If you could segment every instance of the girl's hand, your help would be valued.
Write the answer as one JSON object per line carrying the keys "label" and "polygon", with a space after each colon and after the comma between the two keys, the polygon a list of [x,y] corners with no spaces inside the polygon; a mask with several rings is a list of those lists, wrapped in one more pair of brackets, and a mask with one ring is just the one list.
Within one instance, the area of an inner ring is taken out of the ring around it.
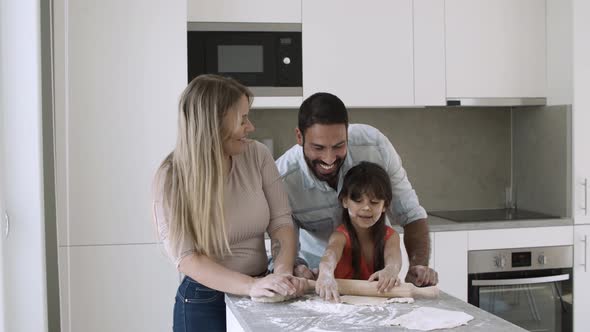
{"label": "girl's hand", "polygon": [[315,289],[316,293],[322,298],[327,301],[331,301],[340,302],[340,298],[337,284],[333,274],[323,273],[320,271],[318,278],[316,282]]}
{"label": "girl's hand", "polygon": [[255,279],[249,290],[249,295],[254,298],[255,297],[271,297],[277,294],[284,295],[282,296],[295,295],[298,290],[292,281],[294,277],[290,275],[284,274],[270,274],[262,278]]}
{"label": "girl's hand", "polygon": [[368,281],[373,281],[378,280],[377,287],[378,292],[382,293],[386,291],[390,291],[394,286],[398,286],[401,282],[398,276],[399,272],[399,269],[396,269],[391,266],[386,266],[385,268],[374,273],[369,277]]}

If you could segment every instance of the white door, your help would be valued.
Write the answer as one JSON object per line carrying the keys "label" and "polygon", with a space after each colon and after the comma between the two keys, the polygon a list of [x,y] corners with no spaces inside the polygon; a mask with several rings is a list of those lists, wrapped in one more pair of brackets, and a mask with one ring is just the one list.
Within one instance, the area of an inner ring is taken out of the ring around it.
{"label": "white door", "polygon": [[573,144],[573,172],[574,176],[573,193],[573,216],[576,224],[590,224],[589,196],[590,176],[590,154],[587,143],[590,139],[590,133],[588,129],[590,124],[590,96],[588,92],[590,81],[590,44],[588,40],[590,36],[590,21],[587,17],[590,13],[590,2],[582,0],[574,0],[573,5],[573,103],[572,108]]}
{"label": "white door", "polygon": [[588,314],[588,309],[590,305],[590,300],[588,296],[590,293],[590,268],[588,265],[590,257],[590,233],[590,226],[575,226],[574,237],[574,293],[573,306],[574,310],[573,315],[575,332],[583,331],[587,331],[590,322],[590,318]]}
{"label": "white door", "polygon": [[0,179],[3,201],[0,202],[2,222],[1,242],[2,264],[2,287],[0,305],[4,315],[0,329],[8,332],[47,331],[46,280],[43,206],[41,124],[41,108],[40,5],[38,0],[2,0],[0,4],[0,95],[1,110],[0,151]]}

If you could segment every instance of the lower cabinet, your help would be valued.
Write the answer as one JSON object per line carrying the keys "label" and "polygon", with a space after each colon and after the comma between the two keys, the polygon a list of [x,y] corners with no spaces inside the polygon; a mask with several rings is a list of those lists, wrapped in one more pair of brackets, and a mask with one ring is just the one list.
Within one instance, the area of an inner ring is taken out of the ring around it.
{"label": "lower cabinet", "polygon": [[434,233],[434,252],[433,254],[435,263],[434,268],[438,272],[439,280],[439,289],[455,297],[467,302],[468,278],[468,231],[453,231],[451,232],[438,232]]}
{"label": "lower cabinet", "polygon": [[163,331],[172,331],[172,323],[174,299],[179,280],[179,274],[173,265],[164,254],[162,248],[154,243],[133,245],[81,246],[59,248],[60,277],[61,331],[68,332],[82,331],[89,332]]}
{"label": "lower cabinet", "polygon": [[573,318],[574,322],[574,332],[579,332],[588,331],[588,326],[590,326],[590,266],[587,265],[590,263],[590,238],[590,225],[584,225],[582,226],[574,226],[574,266],[573,270],[574,278]]}

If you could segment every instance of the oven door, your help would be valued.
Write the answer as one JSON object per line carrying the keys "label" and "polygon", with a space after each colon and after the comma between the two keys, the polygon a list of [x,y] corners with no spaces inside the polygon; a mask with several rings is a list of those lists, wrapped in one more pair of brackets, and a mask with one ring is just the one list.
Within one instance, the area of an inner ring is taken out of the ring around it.
{"label": "oven door", "polygon": [[559,332],[572,331],[572,269],[551,269],[546,270],[469,274],[469,292],[468,299],[469,303],[500,317],[530,331],[552,331]]}

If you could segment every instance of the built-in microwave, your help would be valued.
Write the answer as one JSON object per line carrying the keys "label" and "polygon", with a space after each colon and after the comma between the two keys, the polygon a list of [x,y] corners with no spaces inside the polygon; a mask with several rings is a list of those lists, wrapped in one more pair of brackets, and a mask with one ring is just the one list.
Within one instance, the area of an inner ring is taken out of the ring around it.
{"label": "built-in microwave", "polygon": [[189,22],[187,32],[188,72],[188,81],[201,74],[210,73],[231,77],[250,87],[256,96],[302,96],[302,67],[301,24],[247,23],[211,23]]}

